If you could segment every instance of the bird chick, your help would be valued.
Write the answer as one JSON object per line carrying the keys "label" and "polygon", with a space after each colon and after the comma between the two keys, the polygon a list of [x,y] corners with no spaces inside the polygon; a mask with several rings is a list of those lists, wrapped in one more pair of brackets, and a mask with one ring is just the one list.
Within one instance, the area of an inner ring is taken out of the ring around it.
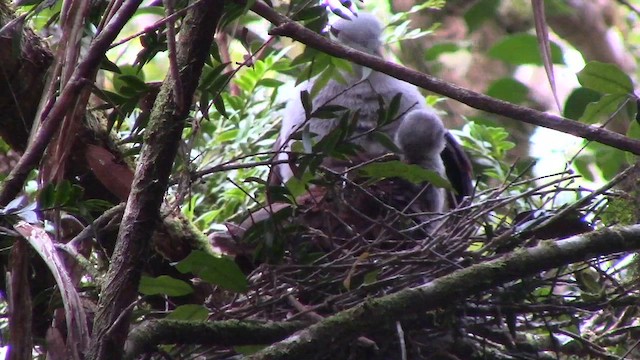
{"label": "bird chick", "polygon": [[440,155],[445,146],[445,128],[440,118],[430,110],[418,109],[409,112],[402,120],[395,134],[395,143],[402,152],[403,159],[409,163],[416,164],[428,169],[434,170],[442,174],[444,171],[444,166]]}
{"label": "bird chick", "polygon": [[[445,149],[445,136],[446,130],[441,120],[433,111],[424,109],[419,109],[408,112],[402,120],[395,134],[394,142],[401,152],[402,159],[408,163],[418,165],[425,169],[437,172],[440,176],[445,177],[445,168],[440,154]],[[423,184],[419,187],[426,186],[427,188],[422,191],[417,191],[420,189],[414,189],[413,193],[421,193],[421,204],[425,205],[426,210],[433,212],[440,212],[444,210],[445,196],[445,191],[441,188],[437,188],[430,184]]]}

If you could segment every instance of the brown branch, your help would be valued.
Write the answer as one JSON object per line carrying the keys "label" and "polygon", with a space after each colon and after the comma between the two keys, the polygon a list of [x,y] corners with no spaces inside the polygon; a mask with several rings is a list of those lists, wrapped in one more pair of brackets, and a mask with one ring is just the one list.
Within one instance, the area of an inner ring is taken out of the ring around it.
{"label": "brown branch", "polygon": [[276,35],[289,37],[306,45],[336,57],[343,58],[353,62],[387,74],[425,89],[459,101],[471,107],[510,118],[519,121],[552,129],[593,141],[599,142],[640,156],[640,142],[609,130],[594,126],[584,124],[555,115],[538,111],[533,109],[517,105],[459,87],[436,78],[348,47],[329,40],[278,13],[263,2],[258,1],[251,7],[253,11],[277,26],[271,31],[271,35]]}
{"label": "brown branch", "polygon": [[32,355],[32,302],[29,284],[29,250],[27,242],[23,239],[17,238],[11,249],[9,267],[10,272],[8,278],[10,282],[10,289],[8,302],[9,308],[9,333],[10,337],[9,346],[9,360],[29,359]]}
{"label": "brown branch", "polygon": [[105,53],[122,28],[135,12],[142,0],[128,0],[119,8],[117,13],[100,34],[93,41],[85,57],[74,70],[67,84],[61,91],[60,96],[51,109],[42,115],[41,127],[34,139],[28,147],[16,166],[6,179],[0,192],[0,206],[5,205],[15,198],[20,191],[30,172],[40,161],[46,148],[67,112],[73,105],[85,86],[87,81],[96,70],[102,60]]}
{"label": "brown branch", "polygon": [[327,318],[248,358],[251,359],[297,359],[306,358],[311,354],[321,353],[329,347],[345,345],[368,330],[392,324],[399,320],[451,305],[451,299],[462,301],[469,297],[519,279],[534,275],[547,270],[601,256],[640,249],[640,224],[627,227],[607,229],[558,241],[553,240],[541,242],[538,246],[519,250],[498,259],[475,265],[454,272],[416,288],[404,290],[388,296],[371,300]]}
{"label": "brown branch", "polygon": [[[130,313],[120,316],[136,299],[138,286],[142,269],[150,251],[152,234],[160,220],[159,212],[187,117],[189,113],[189,106],[180,107],[176,102],[174,90],[176,82],[170,74],[164,81],[155,102],[145,134],[145,141],[141,153],[112,258],[110,267],[103,285],[93,330],[93,338],[87,359],[101,360],[106,359],[121,358],[130,322]],[[209,0],[200,2],[188,12],[183,22],[178,44],[177,59],[180,71],[183,98],[176,101],[183,104],[190,104],[211,46],[215,29],[223,8],[223,0]]]}

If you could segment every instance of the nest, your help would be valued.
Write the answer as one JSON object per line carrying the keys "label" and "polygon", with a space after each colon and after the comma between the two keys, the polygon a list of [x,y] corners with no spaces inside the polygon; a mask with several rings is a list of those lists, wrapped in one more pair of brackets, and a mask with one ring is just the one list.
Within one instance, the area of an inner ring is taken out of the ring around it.
{"label": "nest", "polygon": [[[375,182],[344,179],[315,186],[291,203],[274,203],[253,213],[242,224],[230,226],[229,233],[235,241],[233,252],[249,274],[251,290],[246,294],[210,300],[214,320],[230,319],[270,321],[276,322],[300,320],[315,322],[375,298],[417,287],[462,268],[498,257],[519,247],[530,246],[543,239],[560,238],[593,230],[593,225],[584,218],[594,219],[606,202],[598,191],[562,211],[546,208],[561,195],[583,193],[585,189],[563,185],[573,177],[565,175],[537,186],[528,181],[508,184],[477,194],[473,204],[469,199],[445,214],[421,213],[420,187],[399,179],[387,179]],[[512,359],[557,358],[557,354],[609,358],[599,345],[583,346],[591,340],[577,336],[581,345],[575,346],[577,341],[558,341],[557,336],[565,327],[592,323],[595,332],[600,333],[596,302],[583,302],[584,288],[576,274],[585,270],[601,272],[603,264],[617,258],[611,257],[517,281],[490,293],[479,293],[468,299],[451,299],[451,307],[404,320],[386,328],[372,329],[347,348],[328,349],[316,358],[393,359],[409,358]],[[209,348],[209,358],[227,358],[235,353],[231,349]],[[618,288],[607,283],[600,296],[620,296]],[[520,188],[531,189],[521,193]]]}

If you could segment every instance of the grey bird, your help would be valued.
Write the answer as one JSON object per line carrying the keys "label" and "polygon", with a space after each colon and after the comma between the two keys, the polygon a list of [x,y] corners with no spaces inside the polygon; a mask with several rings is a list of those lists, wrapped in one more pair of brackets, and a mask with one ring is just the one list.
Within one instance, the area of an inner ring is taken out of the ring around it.
{"label": "grey bird", "polygon": [[[360,146],[366,158],[375,158],[391,151],[373,134],[374,130],[381,131],[394,141],[402,160],[436,172],[443,177],[447,176],[458,194],[450,199],[450,206],[472,192],[471,167],[467,156],[431,107],[427,105],[424,98],[415,86],[387,75],[354,64],[352,73],[343,74],[345,82],[330,80],[312,99],[312,112],[325,105],[336,105],[359,112],[352,142]],[[325,136],[339,124],[340,116],[331,119],[307,117],[301,99],[297,97],[288,101],[284,114],[282,126],[275,148],[281,152],[276,157],[282,163],[274,167],[275,177],[283,184],[294,175],[293,166],[289,155],[293,141],[291,136],[306,126],[319,139]],[[331,26],[331,32],[342,44],[373,55],[380,56],[382,26],[374,15],[361,12],[349,19],[340,19]],[[386,108],[397,94],[402,94],[395,120],[377,129],[382,99]],[[445,208],[445,192],[442,188],[429,187],[427,211],[442,212]],[[314,78],[299,85],[296,94],[305,90],[310,92],[314,84]]]}

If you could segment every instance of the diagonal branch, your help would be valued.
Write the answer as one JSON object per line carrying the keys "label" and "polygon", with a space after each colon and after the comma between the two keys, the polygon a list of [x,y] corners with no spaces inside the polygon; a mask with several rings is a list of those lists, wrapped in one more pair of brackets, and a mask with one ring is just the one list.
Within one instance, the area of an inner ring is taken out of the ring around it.
{"label": "diagonal branch", "polygon": [[552,129],[594,141],[636,154],[640,156],[640,141],[636,140],[606,129],[581,123],[558,116],[517,105],[466,89],[425,74],[342,45],[329,40],[286,17],[278,13],[262,1],[258,1],[252,6],[253,11],[277,26],[271,31],[271,35],[276,35],[289,37],[306,45],[336,57],[343,58],[353,62],[387,74],[425,89],[459,101],[471,107],[510,118],[519,121]]}

